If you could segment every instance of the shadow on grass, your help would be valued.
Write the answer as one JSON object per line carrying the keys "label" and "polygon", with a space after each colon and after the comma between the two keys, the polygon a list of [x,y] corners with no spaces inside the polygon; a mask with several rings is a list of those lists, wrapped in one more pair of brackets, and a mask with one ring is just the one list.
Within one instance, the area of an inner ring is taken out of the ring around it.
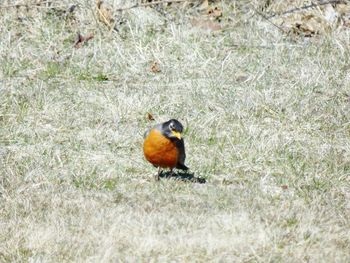
{"label": "shadow on grass", "polygon": [[170,171],[162,171],[160,175],[160,178],[180,180],[180,181],[198,183],[202,184],[206,183],[206,179],[201,177],[197,177],[193,175],[195,174],[193,173],[182,171],[175,172],[171,175]]}

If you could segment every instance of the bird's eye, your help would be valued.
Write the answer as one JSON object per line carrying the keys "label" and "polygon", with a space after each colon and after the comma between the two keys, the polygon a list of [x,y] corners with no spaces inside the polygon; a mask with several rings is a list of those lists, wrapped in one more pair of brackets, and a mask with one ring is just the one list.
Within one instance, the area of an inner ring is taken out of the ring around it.
{"label": "bird's eye", "polygon": [[172,123],[169,124],[169,129],[171,130],[175,130],[175,125]]}

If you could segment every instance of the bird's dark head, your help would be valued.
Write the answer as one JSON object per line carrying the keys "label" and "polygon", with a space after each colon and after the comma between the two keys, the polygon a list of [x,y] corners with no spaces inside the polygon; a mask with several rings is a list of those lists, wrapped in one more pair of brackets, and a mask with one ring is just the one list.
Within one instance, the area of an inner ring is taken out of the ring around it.
{"label": "bird's dark head", "polygon": [[179,121],[175,119],[172,119],[168,121],[163,123],[162,126],[162,132],[167,138],[172,139],[177,139],[181,140],[181,134],[183,131],[183,126]]}

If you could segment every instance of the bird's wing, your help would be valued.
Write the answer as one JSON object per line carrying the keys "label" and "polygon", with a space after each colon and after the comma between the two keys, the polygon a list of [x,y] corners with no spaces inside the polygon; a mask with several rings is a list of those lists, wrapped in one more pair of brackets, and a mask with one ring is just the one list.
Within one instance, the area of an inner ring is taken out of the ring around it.
{"label": "bird's wing", "polygon": [[181,170],[185,170],[189,169],[185,164],[184,165],[186,156],[185,152],[185,149],[184,140],[182,139],[180,140],[176,140],[176,145],[179,152],[179,156],[178,161],[176,168],[183,169]]}

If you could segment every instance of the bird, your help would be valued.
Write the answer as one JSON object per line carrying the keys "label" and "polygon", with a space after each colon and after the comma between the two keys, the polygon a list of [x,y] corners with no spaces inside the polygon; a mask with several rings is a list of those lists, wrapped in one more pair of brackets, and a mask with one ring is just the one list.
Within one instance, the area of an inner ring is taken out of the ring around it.
{"label": "bird", "polygon": [[162,168],[170,168],[170,174],[172,174],[174,168],[185,170],[189,169],[185,164],[185,158],[186,158],[184,141],[180,134],[183,132],[183,126],[178,120],[174,119],[170,119],[170,120],[156,125],[151,128],[144,133],[144,137],[143,150],[146,160],[158,168],[158,172],[155,176],[155,180],[159,180]]}

